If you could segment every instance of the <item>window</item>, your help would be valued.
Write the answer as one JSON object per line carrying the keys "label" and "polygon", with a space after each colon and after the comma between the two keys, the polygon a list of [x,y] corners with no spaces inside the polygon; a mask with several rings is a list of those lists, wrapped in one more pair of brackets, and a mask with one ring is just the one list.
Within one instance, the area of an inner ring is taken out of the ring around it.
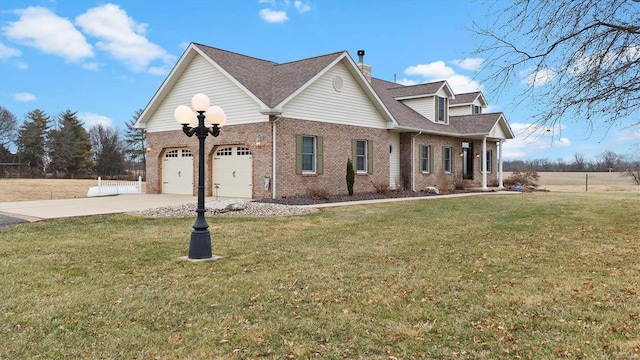
{"label": "window", "polygon": [[354,161],[354,166],[356,173],[363,174],[372,174],[373,170],[373,142],[370,140],[352,140],[352,152],[351,156]]}
{"label": "window", "polygon": [[233,155],[232,147],[226,147],[218,150],[217,149],[216,156],[229,156]]}
{"label": "window", "polygon": [[168,151],[165,153],[165,157],[168,158],[178,157],[178,153],[179,154],[177,149],[175,149],[173,150]]}
{"label": "window", "polygon": [[431,172],[430,160],[431,158],[431,147],[429,146],[421,146],[420,159],[421,166],[421,170],[423,173],[427,173]]}
{"label": "window", "polygon": [[367,173],[367,140],[356,140],[356,171],[362,173]]}
{"label": "window", "polygon": [[437,121],[440,122],[447,122],[446,115],[447,103],[447,99],[443,97],[437,97]]}
{"label": "window", "polygon": [[488,150],[486,153],[486,172],[488,173],[492,172],[492,150]]}
{"label": "window", "polygon": [[304,174],[304,172],[311,173],[315,173],[316,169],[315,165],[316,161],[315,162],[316,146],[316,141],[315,137],[304,136],[302,139],[302,170]]}
{"label": "window", "polygon": [[190,150],[186,149],[182,149],[182,157],[192,157],[192,152]]}
{"label": "window", "polygon": [[251,155],[251,154],[250,150],[246,147],[243,147],[239,146],[238,148],[237,146],[236,153],[238,155]]}
{"label": "window", "polygon": [[296,174],[317,174],[319,175],[323,173],[323,138],[320,136],[296,135]]}
{"label": "window", "polygon": [[474,105],[473,108],[473,114],[481,114],[481,107],[479,106]]}
{"label": "window", "polygon": [[443,168],[445,173],[451,173],[452,171],[452,148],[450,147],[444,147],[443,150]]}

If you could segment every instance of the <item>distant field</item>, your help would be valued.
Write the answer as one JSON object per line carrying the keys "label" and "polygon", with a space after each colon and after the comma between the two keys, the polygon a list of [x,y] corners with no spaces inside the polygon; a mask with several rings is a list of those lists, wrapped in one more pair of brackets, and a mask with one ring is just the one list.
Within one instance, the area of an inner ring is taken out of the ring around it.
{"label": "distant field", "polygon": [[[540,187],[548,189],[552,191],[585,191],[586,188],[589,191],[640,191],[640,187],[636,185],[631,178],[622,176],[620,172],[611,172],[613,173],[604,172],[539,172],[540,177],[539,182]],[[587,183],[587,175],[588,177],[588,188],[586,187]],[[504,175],[509,177],[509,174]]]}
{"label": "distant field", "polygon": [[[97,180],[55,179],[0,179],[0,202],[59,199],[86,197],[87,191],[91,186],[97,186]],[[589,173],[567,172],[539,172],[540,178],[539,183],[540,187],[553,191],[584,192],[586,176],[588,174],[588,191],[629,191],[640,192],[640,186],[636,186],[630,178],[624,177],[619,173]],[[510,173],[506,172],[504,177],[508,177]],[[143,182],[143,192],[146,185]]]}
{"label": "distant field", "polygon": [[[0,179],[0,202],[8,202],[38,200],[63,199],[67,199],[85,197],[89,188],[97,185],[97,180],[57,179]],[[145,186],[143,182],[143,191]]]}

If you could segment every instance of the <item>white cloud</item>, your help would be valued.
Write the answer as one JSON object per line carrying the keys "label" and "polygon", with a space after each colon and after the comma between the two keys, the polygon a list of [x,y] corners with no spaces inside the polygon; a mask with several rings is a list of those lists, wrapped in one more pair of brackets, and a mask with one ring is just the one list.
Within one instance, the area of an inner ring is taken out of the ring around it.
{"label": "white cloud", "polygon": [[528,69],[520,71],[521,83],[534,87],[539,87],[544,86],[550,83],[554,78],[556,73],[553,69],[549,68],[543,68],[539,69]]}
{"label": "white cloud", "polygon": [[264,20],[270,23],[282,23],[287,21],[288,17],[286,11],[278,11],[270,9],[262,9],[259,13],[260,17]]}
{"label": "white cloud", "polygon": [[427,64],[421,64],[409,67],[405,70],[405,74],[422,77],[427,82],[446,80],[452,88],[455,93],[462,93],[478,91],[482,91],[482,85],[476,81],[467,76],[456,73],[454,69],[446,65],[445,61],[437,61]]}
{"label": "white cloud", "polygon": [[4,43],[0,42],[0,60],[3,60],[8,59],[12,57],[18,57],[21,55],[21,51],[18,49],[12,48],[8,46],[7,47]]}
{"label": "white cloud", "polygon": [[27,7],[29,8],[17,10],[16,13],[20,15],[20,19],[2,28],[4,34],[10,39],[20,44],[36,48],[45,53],[63,57],[68,62],[78,62],[86,58],[94,57],[91,45],[87,42],[85,38],[73,25],[69,20],[58,16],[46,8],[40,7]]}
{"label": "white cloud", "polygon": [[147,24],[137,23],[131,18],[118,5],[106,4],[91,9],[76,18],[76,24],[81,27],[83,32],[100,39],[96,44],[97,47],[108,53],[134,71],[145,71],[152,62],[159,60],[166,64],[173,62],[175,58],[159,46],[149,41],[145,36]]}
{"label": "white cloud", "polygon": [[30,93],[29,93],[23,92],[25,93],[18,93],[14,94],[14,99],[21,102],[31,102],[36,100],[36,96]]}
{"label": "white cloud", "polygon": [[29,68],[28,64],[22,61],[16,61],[14,64],[15,67],[20,70],[27,70]]}
{"label": "white cloud", "polygon": [[619,142],[638,141],[640,141],[640,128],[638,129],[628,129],[622,130],[617,133],[617,137]]}
{"label": "white cloud", "polygon": [[85,124],[85,128],[89,129],[94,126],[101,125],[104,127],[113,127],[113,120],[109,117],[92,113],[86,112],[84,113],[79,113],[78,118]]}
{"label": "white cloud", "polygon": [[523,123],[511,123],[511,128],[514,133],[515,138],[504,142],[503,155],[506,159],[514,159],[527,157],[554,148],[567,147],[571,146],[571,140],[565,137],[556,137],[564,127],[560,126],[556,126],[552,128],[543,127],[535,124]]}
{"label": "white cloud", "polygon": [[466,58],[464,59],[457,59],[452,61],[452,63],[456,65],[465,70],[476,72],[480,69],[484,61],[484,59],[480,58]]}
{"label": "white cloud", "polygon": [[301,1],[294,1],[294,5],[300,14],[303,14],[311,10],[311,5],[308,3],[304,3]]}

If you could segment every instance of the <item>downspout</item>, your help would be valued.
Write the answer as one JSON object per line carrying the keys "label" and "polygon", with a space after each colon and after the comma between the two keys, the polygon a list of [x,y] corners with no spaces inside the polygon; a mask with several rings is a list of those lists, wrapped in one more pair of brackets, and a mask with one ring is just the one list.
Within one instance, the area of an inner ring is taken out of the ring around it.
{"label": "downspout", "polygon": [[504,189],[503,176],[503,144],[504,140],[500,140],[499,143],[499,150],[498,154],[499,158],[499,189]]}
{"label": "downspout", "polygon": [[487,136],[483,137],[482,150],[481,160],[482,178],[482,187],[483,191],[488,189],[487,184],[487,170],[486,165],[487,141]]}
{"label": "downspout", "polygon": [[277,146],[277,139],[276,122],[281,119],[281,115],[275,115],[274,120],[272,124],[272,181],[271,179],[272,185],[272,199],[276,199],[276,185],[277,173],[276,169],[277,163],[277,154],[276,150]]}
{"label": "downspout", "polygon": [[411,173],[412,185],[412,191],[416,191],[415,188],[415,138],[422,134],[422,131],[419,131],[419,133],[413,136],[412,139],[411,163],[411,167],[412,175]]}

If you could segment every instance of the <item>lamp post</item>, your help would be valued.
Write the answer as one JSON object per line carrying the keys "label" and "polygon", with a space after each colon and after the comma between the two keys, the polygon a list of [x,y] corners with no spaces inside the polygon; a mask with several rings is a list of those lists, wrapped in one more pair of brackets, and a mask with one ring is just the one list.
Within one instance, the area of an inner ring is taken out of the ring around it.
{"label": "lamp post", "polygon": [[[197,116],[188,106],[182,105],[178,106],[175,110],[174,115],[177,122],[182,125],[184,133],[189,137],[196,135],[199,141],[198,187],[197,218],[193,226],[190,241],[188,259],[193,260],[204,260],[213,258],[211,246],[211,241],[210,232],[204,214],[206,211],[204,203],[204,178],[205,174],[204,167],[205,138],[210,134],[216,138],[220,133],[220,129],[224,124],[226,120],[226,116],[223,110],[218,106],[210,106],[210,100],[206,95],[199,93],[192,98],[192,108],[197,112]],[[212,127],[207,127],[204,122],[205,118],[208,122],[212,124]]]}

